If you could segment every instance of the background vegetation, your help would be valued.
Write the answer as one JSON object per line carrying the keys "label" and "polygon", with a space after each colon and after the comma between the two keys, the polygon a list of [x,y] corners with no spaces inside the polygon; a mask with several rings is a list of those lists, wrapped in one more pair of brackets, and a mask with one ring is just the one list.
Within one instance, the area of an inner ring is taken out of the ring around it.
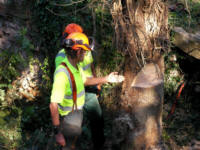
{"label": "background vegetation", "polygon": [[[72,22],[80,24],[84,29],[84,31],[87,35],[94,36],[97,42],[97,47],[94,53],[97,73],[100,76],[104,75],[111,71],[119,71],[123,64],[124,58],[118,49],[114,46],[114,30],[112,24],[112,19],[109,8],[112,1],[83,0],[79,1],[61,0],[34,0],[30,1],[24,1],[24,5],[30,8],[31,14],[31,18],[25,26],[20,32],[18,39],[16,43],[20,48],[12,52],[5,50],[0,53],[0,131],[0,149],[11,150],[27,150],[58,149],[55,144],[51,130],[51,122],[48,108],[52,82],[52,78],[54,70],[54,60],[55,56],[60,49],[60,39],[63,30],[66,25]],[[198,82],[191,79],[191,72],[183,70],[179,63],[188,61],[189,56],[180,52],[177,48],[171,45],[172,50],[165,54],[166,71],[165,76],[165,100],[163,116],[164,126],[163,136],[167,145],[171,145],[171,141],[175,141],[178,146],[188,145],[192,139],[200,140],[200,123],[197,117],[199,117],[199,104],[195,102],[199,99],[191,93],[193,85],[188,83]],[[33,101],[28,101],[24,99],[17,98],[14,102],[10,103],[6,98],[6,92],[13,87],[11,82],[18,77],[22,71],[27,65],[26,60],[29,60],[30,64],[38,63],[42,70],[41,89],[43,94]],[[188,30],[194,29],[193,27],[199,26],[200,22],[200,3],[196,1],[188,0],[188,6],[183,5],[181,8],[177,7],[169,12],[169,27],[180,26]],[[112,114],[109,114],[107,110],[112,106],[113,100],[110,91],[114,85],[103,85],[101,98],[101,102],[105,117],[105,134],[108,139],[111,134],[111,124]],[[177,104],[175,113],[167,120],[167,116],[175,99],[180,84],[187,80],[187,84]],[[79,146],[83,149],[90,149],[90,134],[86,121],[83,127],[84,133]],[[35,55],[41,55],[42,61],[35,59]],[[23,50],[29,54],[23,58]],[[175,56],[178,61],[172,61],[171,58]],[[173,1],[172,6],[180,2],[178,1]],[[171,40],[173,40],[173,32],[171,32]],[[34,51],[39,46],[39,51]]]}

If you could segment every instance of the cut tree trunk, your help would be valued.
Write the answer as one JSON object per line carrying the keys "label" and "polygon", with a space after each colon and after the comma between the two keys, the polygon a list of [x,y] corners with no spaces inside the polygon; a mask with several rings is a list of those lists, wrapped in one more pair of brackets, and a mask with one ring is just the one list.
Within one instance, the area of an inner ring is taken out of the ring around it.
{"label": "cut tree trunk", "polygon": [[[118,141],[120,149],[127,150],[160,149],[164,149],[161,138],[162,130],[162,106],[164,94],[163,91],[164,86],[163,82],[164,68],[163,52],[168,50],[168,10],[164,0],[115,0],[111,11],[114,22],[116,34],[116,45],[119,50],[125,54],[125,65],[124,72],[125,80],[122,86],[122,90],[120,102],[119,102],[121,114],[115,119],[113,129],[113,135],[118,136]],[[123,136],[125,137],[119,137],[119,134]]]}

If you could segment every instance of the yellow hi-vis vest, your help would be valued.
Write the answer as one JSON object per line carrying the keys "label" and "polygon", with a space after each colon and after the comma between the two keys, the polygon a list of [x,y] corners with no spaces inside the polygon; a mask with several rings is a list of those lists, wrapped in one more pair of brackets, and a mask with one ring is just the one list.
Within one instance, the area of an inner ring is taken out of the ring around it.
{"label": "yellow hi-vis vest", "polygon": [[[79,65],[82,69],[83,71],[84,77],[93,77],[93,75],[92,71],[91,66],[93,62],[93,59],[91,51],[87,51],[84,57],[84,60],[83,61],[79,63]],[[65,51],[63,48],[62,50],[60,50],[56,56],[55,61],[55,66],[57,67],[62,61],[66,56]]]}
{"label": "yellow hi-vis vest", "polygon": [[65,51],[66,50],[62,49],[57,53],[55,60],[55,67],[56,69],[58,65],[60,65],[65,58],[66,56]]}
{"label": "yellow hi-vis vest", "polygon": [[[51,97],[51,102],[55,102],[58,103],[58,110],[60,115],[62,116],[66,115],[70,112],[72,111],[73,103],[72,82],[68,70],[61,64],[57,66],[55,71],[54,74],[54,80]],[[70,63],[67,58],[68,57],[65,57],[62,62],[66,63],[66,64],[72,73],[73,74],[77,90],[77,107],[78,109],[82,109],[85,102],[85,91],[83,81],[80,72],[80,68],[78,69],[74,68]]]}
{"label": "yellow hi-vis vest", "polygon": [[84,60],[78,64],[82,67],[84,75],[87,77],[93,77],[92,69],[91,66],[93,62],[92,52],[91,51],[87,51],[87,52],[84,57]]}

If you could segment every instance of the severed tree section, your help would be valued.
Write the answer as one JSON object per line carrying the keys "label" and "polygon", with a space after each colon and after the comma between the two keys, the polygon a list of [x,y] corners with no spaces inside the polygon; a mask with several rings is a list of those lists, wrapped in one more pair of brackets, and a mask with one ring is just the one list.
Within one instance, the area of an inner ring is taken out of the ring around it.
{"label": "severed tree section", "polygon": [[165,1],[159,0],[114,0],[111,11],[114,22],[116,34],[115,36],[116,40],[116,45],[119,50],[125,54],[125,65],[124,70],[125,80],[122,86],[122,91],[119,104],[121,114],[114,120],[113,129],[113,136],[116,141],[119,149],[126,150],[149,150],[164,149],[161,136],[162,132],[162,106],[164,94],[163,90],[164,86],[164,62],[162,54],[168,49],[168,10]]}

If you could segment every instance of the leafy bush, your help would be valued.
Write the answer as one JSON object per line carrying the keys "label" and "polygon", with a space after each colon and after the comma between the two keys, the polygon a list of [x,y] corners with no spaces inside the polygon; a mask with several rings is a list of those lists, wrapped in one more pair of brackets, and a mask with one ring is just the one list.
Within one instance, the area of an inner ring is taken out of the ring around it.
{"label": "leafy bush", "polygon": [[31,42],[26,36],[28,31],[27,28],[22,28],[20,32],[20,34],[18,38],[17,37],[17,41],[21,48],[21,51],[25,51],[29,53],[29,55],[32,49],[33,51],[34,47],[34,46]]}
{"label": "leafy bush", "polygon": [[20,71],[19,65],[22,65],[24,61],[23,57],[18,53],[11,52],[7,50],[0,53],[0,67],[1,65],[0,70],[0,80],[2,83],[9,84],[19,75]]}
{"label": "leafy bush", "polygon": [[[199,10],[200,6],[200,2],[193,0],[189,0],[191,1],[187,1],[188,9],[187,8],[183,3],[182,6],[184,8],[180,9],[177,5],[174,11],[169,12],[169,23],[171,27],[177,26],[182,27],[185,29],[190,29],[190,30],[195,27],[197,27],[200,22],[200,15],[199,17],[200,12]],[[178,0],[174,4],[182,3]]]}

